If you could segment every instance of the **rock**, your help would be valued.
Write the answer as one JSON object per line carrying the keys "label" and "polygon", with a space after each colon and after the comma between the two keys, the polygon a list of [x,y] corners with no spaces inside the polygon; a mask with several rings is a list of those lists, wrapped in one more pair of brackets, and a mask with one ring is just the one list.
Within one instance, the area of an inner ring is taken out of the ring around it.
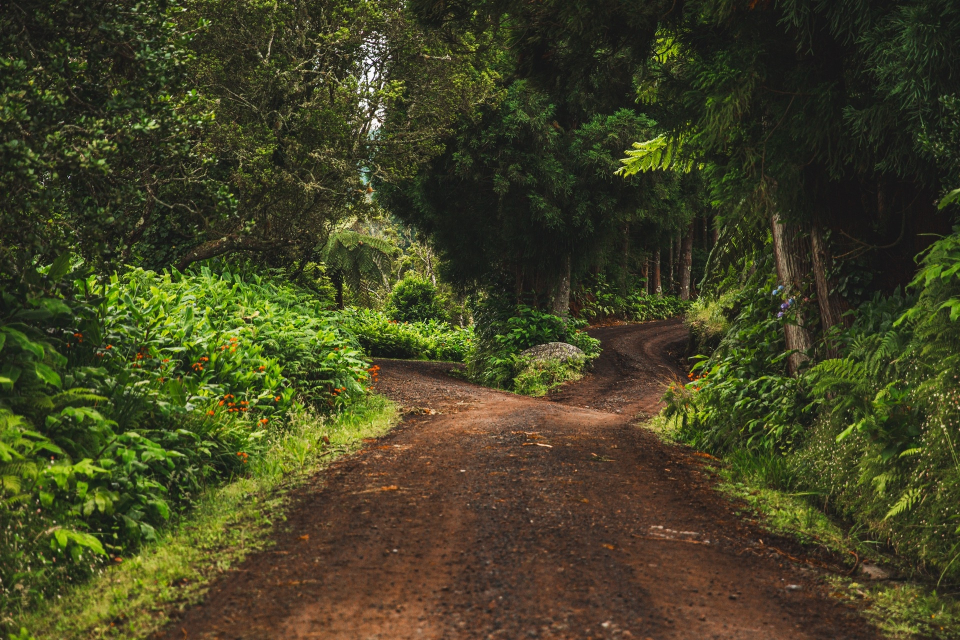
{"label": "rock", "polygon": [[561,342],[552,342],[532,347],[522,352],[520,356],[535,362],[554,360],[564,362],[573,359],[581,359],[585,357],[585,353],[580,349],[570,344]]}
{"label": "rock", "polygon": [[890,577],[890,573],[877,565],[865,563],[861,565],[860,571],[862,575],[872,580],[885,580]]}

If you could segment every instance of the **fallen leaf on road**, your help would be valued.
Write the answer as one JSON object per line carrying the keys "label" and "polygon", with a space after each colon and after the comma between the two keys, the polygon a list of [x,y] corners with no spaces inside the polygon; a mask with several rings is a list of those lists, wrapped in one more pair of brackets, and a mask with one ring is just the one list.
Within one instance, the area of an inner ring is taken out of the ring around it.
{"label": "fallen leaf on road", "polygon": [[537,446],[541,447],[552,448],[552,445],[547,444],[543,443],[533,443]]}
{"label": "fallen leaf on road", "polygon": [[396,485],[390,485],[386,486],[382,486],[379,491],[396,491],[400,488]]}
{"label": "fallen leaf on road", "polygon": [[306,534],[299,537],[300,540],[305,541],[309,540],[309,534]]}
{"label": "fallen leaf on road", "polygon": [[614,545],[610,544],[602,544],[601,546],[604,548],[611,550],[615,550],[616,548]]}

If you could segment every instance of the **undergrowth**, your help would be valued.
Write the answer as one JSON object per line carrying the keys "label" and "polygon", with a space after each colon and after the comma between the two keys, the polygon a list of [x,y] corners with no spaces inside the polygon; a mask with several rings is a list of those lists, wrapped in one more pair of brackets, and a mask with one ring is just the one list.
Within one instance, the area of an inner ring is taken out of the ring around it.
{"label": "undergrowth", "polygon": [[370,357],[434,360],[454,362],[464,362],[471,348],[475,337],[473,327],[459,327],[434,318],[412,322],[394,320],[386,313],[368,309],[352,308],[339,312],[344,328],[357,337],[359,343]]}
{"label": "undergrowth", "polygon": [[0,301],[0,629],[44,599],[49,599],[154,541],[177,515],[190,509],[204,491],[261,463],[276,439],[289,431],[294,416],[307,409],[325,415],[339,415],[364,398],[377,369],[370,367],[356,341],[312,295],[298,288],[256,276],[244,277],[230,271],[158,274],[137,269],[103,280],[72,271],[69,256],[44,270],[29,272],[18,286],[3,291]]}
{"label": "undergrowth", "polygon": [[[705,467],[718,478],[717,490],[737,503],[746,505],[762,527],[773,534],[794,539],[806,546],[821,547],[846,561],[846,566],[837,565],[837,569],[849,570],[862,563],[881,564],[895,579],[873,580],[864,575],[846,575],[842,572],[823,571],[822,577],[831,587],[830,596],[854,606],[887,637],[899,640],[915,640],[919,639],[954,640],[960,638],[960,604],[953,589],[939,585],[928,575],[922,574],[906,559],[893,553],[865,527],[840,521],[828,515],[827,496],[799,489],[798,469],[781,455],[755,450],[736,450]],[[682,433],[678,418],[668,418],[662,414],[652,420],[651,427],[665,437],[674,441]]]}
{"label": "undergrowth", "polygon": [[163,627],[173,612],[199,601],[209,583],[250,554],[269,545],[269,533],[283,522],[288,492],[334,460],[361,447],[363,439],[381,436],[396,423],[396,411],[392,403],[379,396],[368,396],[355,405],[352,411],[328,418],[304,407],[292,415],[287,428],[270,436],[266,453],[251,462],[247,473],[220,487],[207,490],[198,497],[195,508],[135,555],[111,566],[100,568],[94,578],[56,599],[48,600],[37,610],[17,620],[11,627],[27,629],[26,638],[67,640],[91,638],[144,638]]}
{"label": "undergrowth", "polygon": [[680,316],[689,308],[690,303],[672,295],[653,295],[646,293],[645,284],[642,280],[630,282],[626,288],[618,287],[608,281],[605,275],[601,273],[589,277],[574,294],[573,308],[577,316],[592,322],[615,319],[637,322],[665,319]]}
{"label": "undergrowth", "polygon": [[[600,354],[600,342],[581,330],[585,322],[553,315],[524,305],[515,306],[492,296],[475,311],[477,331],[475,343],[467,358],[467,374],[470,379],[483,385],[531,395],[541,395],[565,381],[574,379],[581,374],[585,365]],[[522,354],[529,348],[552,342],[561,342],[573,345],[583,352],[583,356],[562,362],[557,360],[536,362]]]}
{"label": "undergrowth", "polygon": [[[935,242],[922,257],[920,270],[908,290],[876,295],[850,312],[851,326],[819,334],[815,325],[805,327],[820,339],[807,353],[793,355],[784,348],[784,326],[817,317],[815,301],[779,285],[764,263],[758,264],[751,278],[721,300],[700,306],[708,318],[719,309],[730,326],[713,352],[696,359],[688,383],[671,385],[664,418],[674,424],[676,439],[727,460],[739,479],[752,477],[769,489],[806,497],[808,504],[847,524],[861,543],[889,550],[903,573],[938,587],[940,596],[928,587],[858,589],[889,633],[917,633],[946,638],[960,637],[955,623],[956,602],[941,595],[960,582],[960,366],[960,231]],[[786,364],[792,356],[801,366],[791,375]]]}

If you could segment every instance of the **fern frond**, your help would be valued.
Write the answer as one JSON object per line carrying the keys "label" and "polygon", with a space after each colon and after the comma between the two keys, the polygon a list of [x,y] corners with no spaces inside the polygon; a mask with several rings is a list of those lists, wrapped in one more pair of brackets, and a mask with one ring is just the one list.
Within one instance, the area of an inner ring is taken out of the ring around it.
{"label": "fern frond", "polygon": [[884,521],[892,517],[895,517],[912,509],[919,501],[922,495],[922,488],[913,488],[904,492],[899,499],[889,511],[883,519]]}
{"label": "fern frond", "polygon": [[679,151],[683,145],[680,139],[669,139],[665,135],[661,135],[656,138],[643,142],[635,142],[632,149],[625,152],[627,157],[620,160],[623,165],[615,172],[622,177],[628,177],[638,173],[659,170],[675,170],[687,173],[691,171],[695,165],[691,160],[679,160]]}

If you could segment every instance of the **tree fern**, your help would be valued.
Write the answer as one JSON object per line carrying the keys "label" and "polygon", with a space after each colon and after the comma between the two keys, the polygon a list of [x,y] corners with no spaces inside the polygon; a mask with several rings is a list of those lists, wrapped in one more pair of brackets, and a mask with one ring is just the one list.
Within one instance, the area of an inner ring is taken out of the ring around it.
{"label": "tree fern", "polygon": [[383,239],[349,230],[344,230],[332,234],[319,254],[324,263],[337,291],[337,305],[343,308],[343,289],[344,283],[354,291],[361,292],[364,284],[376,288],[385,286],[396,249],[391,243]]}

